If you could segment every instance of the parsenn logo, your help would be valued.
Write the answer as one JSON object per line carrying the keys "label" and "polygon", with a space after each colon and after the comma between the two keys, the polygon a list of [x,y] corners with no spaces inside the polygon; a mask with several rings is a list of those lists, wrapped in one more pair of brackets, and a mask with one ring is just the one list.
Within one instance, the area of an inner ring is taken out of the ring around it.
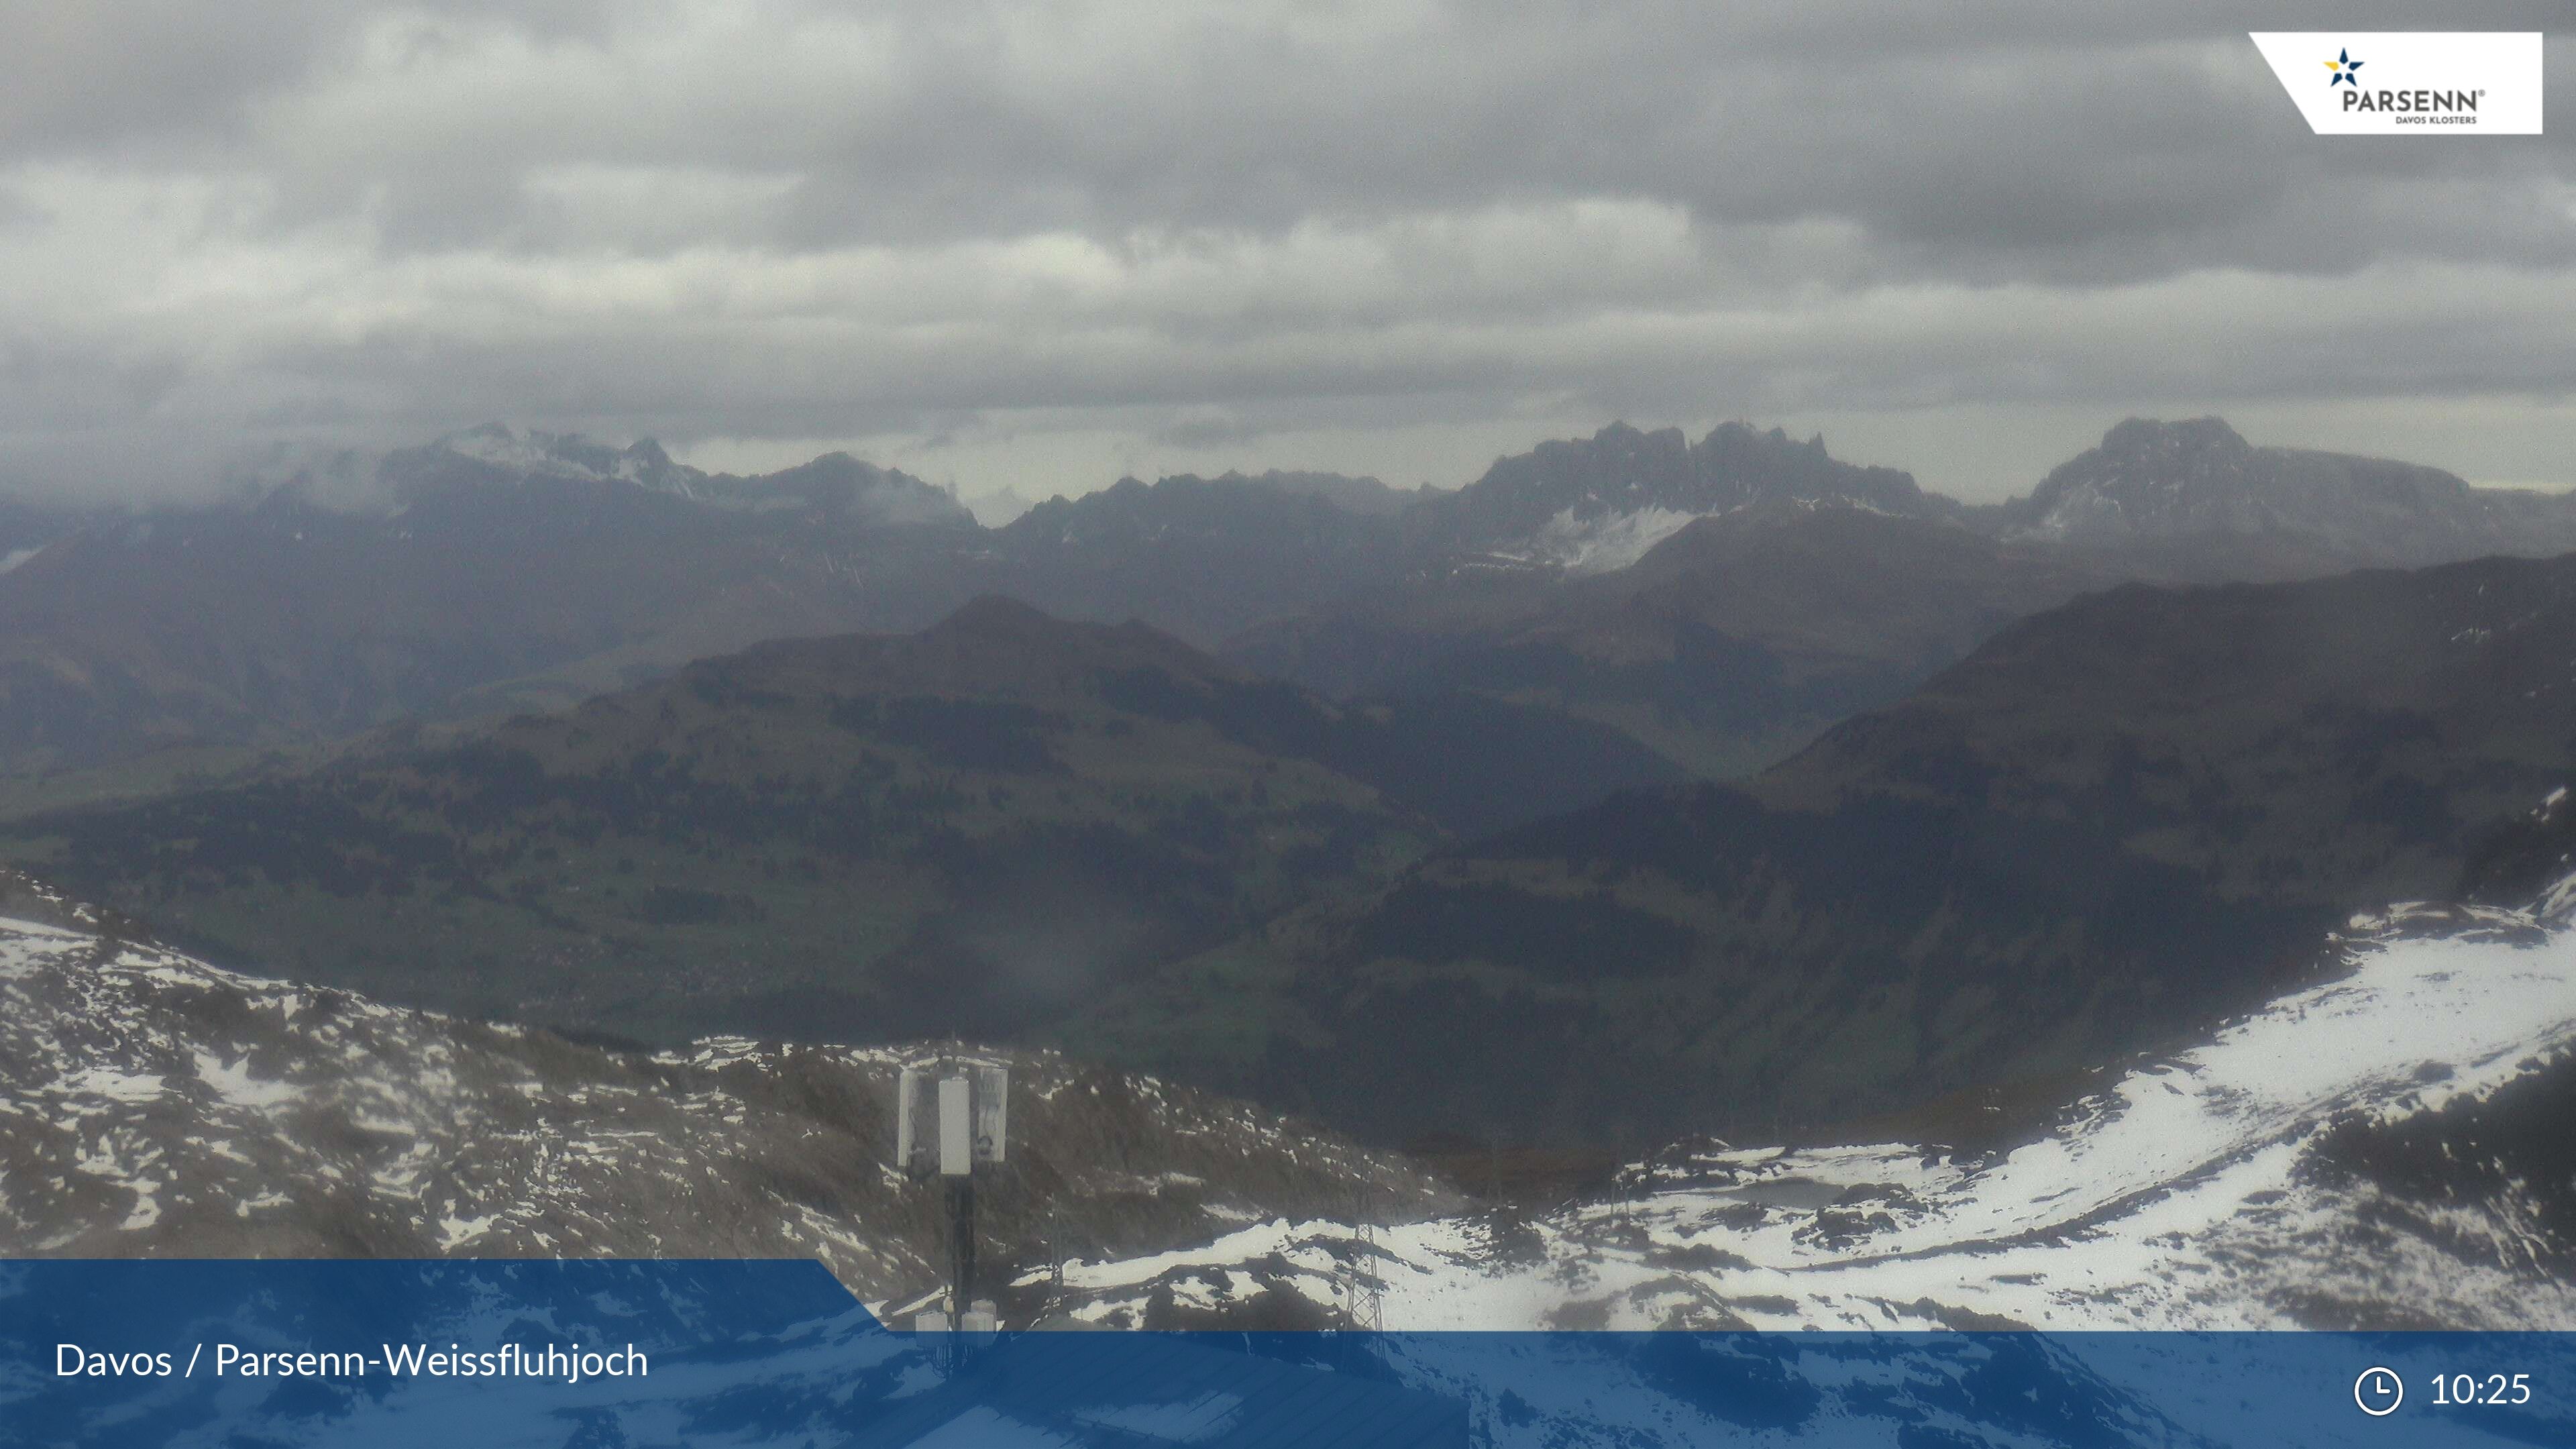
{"label": "parsenn logo", "polygon": [[2485,90],[2362,90],[2356,75],[2363,63],[2352,59],[2348,50],[2342,50],[2336,59],[2325,63],[2330,73],[2329,88],[2342,83],[2351,87],[2338,96],[2343,111],[2385,111],[2466,117],[2466,121],[2444,121],[2448,124],[2474,124]]}
{"label": "parsenn logo", "polygon": [[[2542,132],[2542,36],[2532,32],[2425,33],[2357,34],[2309,33],[2254,33],[2250,36],[2313,131],[2319,134],[2534,135]],[[2316,87],[2314,67],[2322,63],[2328,75],[2325,87]]]}

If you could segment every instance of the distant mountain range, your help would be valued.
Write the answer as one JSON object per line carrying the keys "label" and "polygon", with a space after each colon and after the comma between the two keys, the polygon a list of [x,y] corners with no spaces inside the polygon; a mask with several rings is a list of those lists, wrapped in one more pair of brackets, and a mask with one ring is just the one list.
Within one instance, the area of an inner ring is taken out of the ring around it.
{"label": "distant mountain range", "polygon": [[[2476,488],[2426,467],[2247,445],[2220,422],[2126,423],[2014,504],[1970,508],[1920,489],[1906,473],[1833,460],[1820,442],[1729,423],[1699,440],[1620,426],[1499,461],[1477,482],[1446,494],[1318,473],[1178,477],[1052,500],[988,530],[945,489],[838,454],[751,478],[676,464],[660,447],[486,427],[373,459],[352,457],[230,503],[132,512],[0,505],[0,781],[100,769],[159,754],[179,768],[222,768],[261,751],[331,740],[403,717],[460,718],[563,706],[765,638],[922,628],[980,594],[1004,593],[1069,618],[1144,622],[1327,692],[1408,693],[1438,681],[1613,723],[1683,767],[1723,777],[1773,761],[1834,719],[1891,699],[2013,616],[2124,578],[2200,581],[2310,577],[2346,568],[2576,549],[2576,502]],[[1836,637],[1820,650],[1805,622],[1727,579],[1747,568],[1785,578],[1794,566]],[[1997,575],[1975,600],[1958,586],[1981,549]],[[1852,515],[1896,525],[1862,537]]]}
{"label": "distant mountain range", "polygon": [[321,503],[312,487],[283,487],[246,506],[148,512],[81,530],[50,543],[0,576],[0,757],[18,772],[103,765],[174,746],[271,746],[328,739],[400,718],[509,704],[508,682],[553,674],[564,683],[535,691],[539,702],[561,702],[763,636],[839,631],[850,616],[915,609],[907,580],[972,522],[885,526],[887,497],[924,512],[946,496],[824,460],[779,481],[756,505],[711,505],[601,471],[526,474],[447,448],[386,460],[392,506],[375,511]]}
{"label": "distant mountain range", "polygon": [[736,511],[794,513],[809,523],[834,518],[874,526],[976,527],[971,514],[951,494],[898,471],[883,469],[836,451],[773,474],[750,476],[714,474],[672,461],[657,442],[645,438],[621,450],[580,436],[532,432],[522,435],[492,423],[426,446],[389,453],[379,466],[376,484],[404,508],[414,506],[425,493],[496,483],[540,484],[546,480],[629,484],[643,490]]}
{"label": "distant mountain range", "polygon": [[2248,445],[2221,423],[2128,421],[2014,503],[1970,508],[1778,432],[1728,424],[1700,440],[1618,426],[1506,460],[1452,494],[1311,473],[1131,481],[984,528],[944,489],[837,454],[756,478],[690,469],[657,448],[484,428],[220,505],[107,516],[0,509],[0,760],[22,791],[0,849],[205,951],[403,1000],[672,1042],[718,1027],[864,1040],[953,1031],[1048,1040],[1310,1109],[1390,1140],[1459,1129],[1540,1138],[1823,1122],[1924,1092],[2068,1070],[2268,990],[2338,913],[2438,887],[2487,823],[2560,779],[2576,735],[2560,652],[2576,658],[2568,566],[2492,559],[2406,574],[2343,570],[2576,547],[2576,501],[2481,489],[2418,466]]}
{"label": "distant mountain range", "polygon": [[2454,476],[2414,465],[2247,444],[2221,421],[2125,422],[2022,500],[1972,508],[1921,491],[1906,474],[1835,463],[1818,444],[1731,425],[1692,446],[1678,433],[1615,428],[1498,463],[1478,485],[1412,513],[1415,534],[1447,545],[1399,584],[1244,632],[1225,646],[1242,663],[1331,692],[1393,693],[1463,685],[1616,723],[1697,774],[1736,777],[1780,760],[1836,719],[1892,702],[2009,621],[2121,581],[2194,583],[2315,578],[2359,567],[2414,567],[2491,555],[2545,556],[2576,549],[2576,497],[2472,488]]}
{"label": "distant mountain range", "polygon": [[1692,445],[1677,428],[1647,433],[1620,423],[1587,440],[1544,443],[1529,454],[1501,459],[1468,488],[1426,499],[1408,520],[1414,536],[1448,567],[1541,566],[1588,574],[1623,567],[1692,520],[1764,504],[1831,504],[1914,518],[1954,518],[1962,512],[1957,502],[1923,492],[1909,474],[1886,468],[1856,466],[1829,458],[1820,436],[1799,444],[1777,429],[1764,432],[1730,422]]}
{"label": "distant mountain range", "polygon": [[836,454],[759,478],[711,475],[673,463],[649,441],[619,451],[572,438],[484,429],[384,458],[366,478],[303,478],[241,503],[116,514],[0,509],[0,709],[0,777],[92,769],[171,750],[260,750],[328,740],[407,716],[457,718],[563,706],[762,639],[922,627],[997,587],[1085,618],[1151,618],[1204,641],[1400,573],[1392,516],[1336,506],[1389,491],[1360,479],[1172,479],[1044,505],[999,530],[984,530],[943,490]]}

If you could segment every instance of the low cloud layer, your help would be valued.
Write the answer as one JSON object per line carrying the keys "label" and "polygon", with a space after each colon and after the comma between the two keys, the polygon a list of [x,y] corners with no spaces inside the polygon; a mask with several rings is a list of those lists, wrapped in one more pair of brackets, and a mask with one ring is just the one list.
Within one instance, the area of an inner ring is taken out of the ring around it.
{"label": "low cloud layer", "polygon": [[[2567,138],[2313,138],[2226,7],[1981,3],[1925,9],[1562,3],[774,3],[115,6],[35,0],[0,15],[0,477],[87,496],[200,490],[232,459],[287,444],[404,442],[489,419],[663,440],[710,466],[754,466],[843,445],[977,491],[1070,492],[1175,467],[1322,466],[1456,484],[1499,451],[1602,422],[1786,421],[1973,497],[2014,491],[2125,412],[2227,411],[2261,440],[2399,453],[2494,481],[2576,484],[2576,163]],[[2436,23],[2413,11],[2339,4],[2265,14],[2267,28],[2399,29]],[[2445,26],[2545,29],[2555,5],[2455,8]],[[2551,88],[2576,86],[2569,42],[2550,42]]]}

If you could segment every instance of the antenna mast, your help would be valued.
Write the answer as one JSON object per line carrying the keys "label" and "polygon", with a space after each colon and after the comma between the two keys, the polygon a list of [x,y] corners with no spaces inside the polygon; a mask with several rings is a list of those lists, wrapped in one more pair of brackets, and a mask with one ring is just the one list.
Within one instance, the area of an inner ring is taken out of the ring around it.
{"label": "antenna mast", "polygon": [[1346,1310],[1352,1330],[1375,1334],[1383,1331],[1383,1279],[1379,1272],[1380,1249],[1374,1219],[1373,1195],[1369,1179],[1364,1175],[1354,1191],[1352,1250],[1344,1269]]}
{"label": "antenna mast", "polygon": [[949,1251],[949,1290],[942,1308],[916,1315],[915,1330],[989,1334],[999,1327],[993,1301],[976,1298],[975,1174],[978,1168],[998,1166],[1006,1159],[1008,1067],[945,1053],[927,1062],[901,1068],[897,1084],[896,1167],[915,1182],[937,1176],[943,1187]]}

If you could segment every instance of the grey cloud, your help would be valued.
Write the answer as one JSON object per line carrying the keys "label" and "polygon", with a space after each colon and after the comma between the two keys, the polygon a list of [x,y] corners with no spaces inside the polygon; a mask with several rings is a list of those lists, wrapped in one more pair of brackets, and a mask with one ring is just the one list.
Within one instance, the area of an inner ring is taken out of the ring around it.
{"label": "grey cloud", "polygon": [[[1490,4],[1027,4],[996,0],[717,6],[445,3],[390,9],[289,0],[114,6],[39,0],[0,13],[0,274],[0,402],[0,462],[49,473],[118,428],[164,449],[241,432],[398,439],[486,418],[681,438],[850,438],[1016,419],[1131,432],[1141,445],[1218,449],[1287,431],[1483,425],[1523,413],[1663,416],[2028,404],[2124,406],[2143,395],[2258,400],[2417,396],[2547,399],[2576,387],[2564,346],[2576,259],[2576,164],[2567,138],[2355,141],[2309,137],[2246,40],[2242,7],[1989,0],[1941,7],[1506,0]],[[2265,28],[2403,29],[2429,24],[2417,6],[2307,3],[2267,7]],[[2441,24],[2546,29],[2556,5],[2464,6]],[[2553,90],[2576,86],[2565,41],[2548,50]]]}
{"label": "grey cloud", "polygon": [[[185,0],[131,0],[108,6],[84,0],[16,0],[0,12],[0,78],[0,156],[59,158],[119,155],[171,162],[211,159],[249,139],[251,111],[262,99],[310,82],[317,68],[348,61],[347,49],[360,28],[388,11],[338,0],[250,0],[224,6]],[[403,14],[484,24],[500,22],[531,36],[558,39],[600,32],[610,0],[430,0],[405,7]],[[424,52],[435,43],[425,31],[415,44]]]}
{"label": "grey cloud", "polygon": [[1186,448],[1202,448],[1252,442],[1268,434],[1272,429],[1229,415],[1186,415],[1156,430],[1155,441]]}
{"label": "grey cloud", "polygon": [[[2245,41],[2236,7],[1948,6],[1927,14],[1680,5],[1349,8],[1338,27],[1297,23],[1300,7],[1210,6],[1188,22],[1109,29],[1134,8],[937,4],[767,8],[748,26],[651,26],[663,12],[556,8],[505,40],[492,14],[450,5],[397,62],[358,45],[366,12],[259,0],[210,23],[202,6],[135,25],[133,58],[71,95],[138,95],[137,115],[92,101],[79,113],[111,136],[147,129],[211,144],[211,158],[271,175],[297,221],[371,198],[392,238],[408,246],[539,245],[577,230],[531,181],[551,165],[662,166],[779,177],[793,184],[783,203],[738,223],[790,248],[1068,229],[1113,236],[1141,226],[1282,229],[1318,213],[1360,217],[1539,196],[1616,195],[1674,200],[1714,223],[1846,218],[1880,240],[1891,267],[1957,275],[2149,275],[2184,264],[2281,265],[2280,223],[2442,170],[2508,204],[2540,147],[2494,146],[2438,158],[2410,142],[2314,149]],[[2365,245],[2382,255],[2430,239],[2475,245],[2430,222],[2346,230],[2329,263]],[[2265,23],[2420,24],[2402,7],[2307,6]],[[81,7],[71,68],[108,64],[102,7]],[[2538,23],[2548,6],[2481,11],[2482,24]],[[244,139],[230,130],[255,96],[263,132]]]}

